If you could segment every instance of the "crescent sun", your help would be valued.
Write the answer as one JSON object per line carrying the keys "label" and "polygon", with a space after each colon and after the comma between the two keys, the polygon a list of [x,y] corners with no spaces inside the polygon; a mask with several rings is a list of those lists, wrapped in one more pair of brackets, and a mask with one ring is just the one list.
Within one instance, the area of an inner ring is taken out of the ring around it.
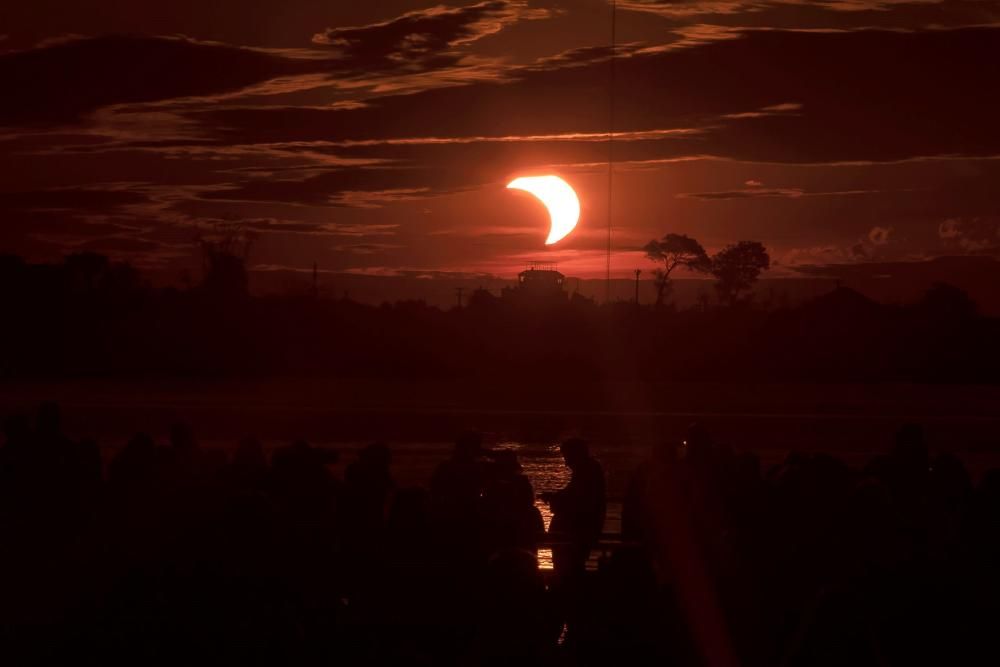
{"label": "crescent sun", "polygon": [[516,178],[507,185],[507,189],[516,189],[530,193],[542,202],[547,209],[550,217],[550,232],[544,244],[551,245],[566,237],[576,227],[580,214],[580,205],[578,197],[572,187],[562,178],[552,175],[524,177]]}

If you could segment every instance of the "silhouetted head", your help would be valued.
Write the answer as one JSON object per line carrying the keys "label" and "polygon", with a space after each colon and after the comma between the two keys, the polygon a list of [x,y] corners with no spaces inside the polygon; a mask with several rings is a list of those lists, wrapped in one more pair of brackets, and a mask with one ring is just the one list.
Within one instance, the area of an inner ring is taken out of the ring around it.
{"label": "silhouetted head", "polygon": [[272,466],[282,465],[303,466],[327,465],[336,463],[339,459],[339,454],[336,450],[312,446],[307,440],[299,438],[295,440],[289,445],[276,451],[272,457]]}
{"label": "silhouetted head", "polygon": [[39,406],[36,423],[36,429],[39,434],[46,435],[59,434],[61,429],[61,412],[58,404],[54,402],[44,402]]}
{"label": "silhouetted head", "polygon": [[589,458],[589,446],[587,442],[581,438],[572,438],[565,441],[561,444],[560,449],[567,466],[571,468],[583,461]]}
{"label": "silhouetted head", "polygon": [[533,486],[527,478],[522,476],[515,483],[511,484],[512,488],[511,500],[514,505],[520,507],[533,507],[535,502],[535,498]]}
{"label": "silhouetted head", "polygon": [[140,432],[134,435],[112,461],[109,470],[111,480],[116,483],[126,482],[133,483],[139,482],[144,483],[150,481],[154,474],[157,462],[157,454],[155,444],[152,438],[145,433]]}
{"label": "silhouetted head", "polygon": [[170,426],[169,437],[171,445],[174,449],[181,451],[189,451],[197,449],[198,445],[191,428],[188,424],[181,422],[176,422]]}
{"label": "silhouetted head", "polygon": [[311,454],[311,446],[304,439],[298,439],[286,446],[281,447],[275,450],[272,455],[272,467],[277,470],[285,470],[294,468],[301,465],[305,462],[309,461]]}
{"label": "silhouetted head", "polygon": [[522,470],[515,451],[508,449],[501,449],[496,451],[492,454],[496,467],[497,474],[502,477],[507,477],[519,474]]}
{"label": "silhouetted head", "polygon": [[892,452],[893,463],[898,466],[921,471],[927,471],[929,467],[929,454],[924,439],[923,429],[918,424],[907,423],[900,428],[896,435],[896,442]]}
{"label": "silhouetted head", "polygon": [[291,460],[297,463],[311,463],[315,459],[312,445],[307,441],[303,439],[296,439],[288,446],[288,453]]}
{"label": "silhouetted head", "polygon": [[323,465],[333,465],[339,462],[340,458],[340,454],[337,450],[327,447],[314,447],[312,450],[317,461]]}
{"label": "silhouetted head", "polygon": [[483,439],[481,434],[477,432],[466,432],[457,439],[454,452],[455,458],[463,460],[473,460],[479,457],[483,454]]}
{"label": "silhouetted head", "polygon": [[144,432],[139,432],[132,436],[125,447],[125,451],[132,453],[141,453],[139,452],[149,453],[155,451],[155,443],[152,437]]}
{"label": "silhouetted head", "polygon": [[262,468],[266,467],[266,459],[263,451],[263,447],[259,440],[253,437],[247,437],[240,441],[235,452],[233,460],[234,465],[246,468]]}
{"label": "silhouetted head", "polygon": [[695,422],[690,425],[687,430],[684,442],[685,448],[685,459],[692,461],[699,461],[706,460],[710,457],[712,448],[712,439],[706,427],[702,423]]}
{"label": "silhouetted head", "polygon": [[388,446],[382,442],[375,442],[364,447],[359,454],[359,459],[365,466],[387,471],[389,469],[391,461],[391,452]]}
{"label": "silhouetted head", "polygon": [[984,474],[976,491],[982,500],[986,500],[995,505],[1000,503],[1000,469],[992,468]]}

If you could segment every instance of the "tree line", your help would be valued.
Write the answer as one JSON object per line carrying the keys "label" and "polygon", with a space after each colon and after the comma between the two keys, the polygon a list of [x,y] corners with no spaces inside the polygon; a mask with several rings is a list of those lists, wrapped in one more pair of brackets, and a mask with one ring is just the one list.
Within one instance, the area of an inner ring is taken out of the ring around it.
{"label": "tree line", "polygon": [[674,288],[671,276],[676,269],[683,268],[693,273],[710,274],[716,279],[715,287],[720,301],[732,306],[737,304],[743,294],[748,291],[757,280],[761,272],[770,268],[770,257],[764,245],[757,241],[742,241],[728,245],[714,255],[709,256],[702,245],[695,239],[683,234],[668,233],[660,239],[653,239],[643,247],[647,258],[663,266],[655,271],[654,283],[656,287],[656,306],[662,306]]}

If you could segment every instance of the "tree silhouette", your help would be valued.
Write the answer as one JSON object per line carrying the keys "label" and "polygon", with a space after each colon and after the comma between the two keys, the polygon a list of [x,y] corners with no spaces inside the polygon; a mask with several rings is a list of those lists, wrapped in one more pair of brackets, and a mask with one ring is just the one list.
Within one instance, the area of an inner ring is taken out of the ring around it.
{"label": "tree silhouette", "polygon": [[76,292],[92,292],[101,287],[111,269],[111,262],[106,256],[92,252],[82,252],[71,254],[65,257],[63,263],[64,274],[70,290]]}
{"label": "tree silhouette", "polygon": [[141,287],[141,279],[138,272],[128,262],[113,262],[106,256],[91,252],[82,252],[68,255],[64,258],[62,266],[62,275],[69,293],[81,295],[101,295],[105,298],[127,298],[136,293]]}
{"label": "tree silhouette", "polygon": [[203,255],[203,276],[202,289],[213,296],[225,299],[233,298],[242,299],[248,295],[248,279],[246,264],[250,249],[256,237],[239,224],[216,224],[216,232],[210,236],[204,236],[199,239]]}
{"label": "tree silhouette", "polygon": [[975,319],[978,315],[977,305],[965,291],[955,286],[946,283],[936,282],[926,291],[917,305],[917,311],[930,321],[938,323],[946,323],[965,322]]}
{"label": "tree silhouette", "polygon": [[663,264],[663,269],[656,269],[654,283],[657,289],[656,306],[662,305],[665,295],[669,293],[672,287],[670,280],[671,273],[680,265],[692,271],[705,272],[711,269],[711,262],[701,244],[693,238],[684,235],[669,233],[659,240],[652,240],[643,248],[648,259]]}
{"label": "tree silhouette", "polygon": [[770,268],[770,258],[764,245],[756,241],[741,241],[724,248],[712,258],[710,271],[717,281],[715,287],[721,300],[734,306],[742,292],[749,289],[758,278],[761,272]]}

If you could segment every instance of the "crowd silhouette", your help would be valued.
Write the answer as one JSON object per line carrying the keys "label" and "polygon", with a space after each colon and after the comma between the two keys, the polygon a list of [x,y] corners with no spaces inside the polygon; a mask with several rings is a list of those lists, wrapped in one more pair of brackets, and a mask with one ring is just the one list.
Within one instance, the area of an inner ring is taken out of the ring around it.
{"label": "crowd silhouette", "polygon": [[[961,460],[947,453],[932,457],[919,426],[905,425],[892,445],[859,470],[827,454],[794,454],[766,471],[754,455],[716,443],[707,429],[694,424],[682,443],[661,443],[632,475],[624,495],[620,536],[605,534],[605,471],[580,438],[560,446],[570,477],[564,489],[541,496],[553,512],[546,532],[533,487],[512,449],[489,450],[478,433],[463,434],[424,488],[398,485],[391,474],[392,449],[379,441],[356,452],[340,477],[330,470],[336,454],[300,439],[270,452],[253,437],[238,442],[231,455],[201,446],[190,426],[173,424],[165,446],[141,432],[104,463],[96,442],[70,438],[62,431],[58,405],[47,403],[34,416],[12,415],[5,420],[0,462],[0,516],[4,536],[1,549],[0,646],[12,664],[56,664],[100,659],[159,664],[209,660],[290,663],[445,665],[550,665],[647,664],[714,665],[972,664],[998,652],[991,637],[1000,609],[1000,470],[987,471],[976,486]],[[552,548],[554,571],[538,568],[538,548]]]}

